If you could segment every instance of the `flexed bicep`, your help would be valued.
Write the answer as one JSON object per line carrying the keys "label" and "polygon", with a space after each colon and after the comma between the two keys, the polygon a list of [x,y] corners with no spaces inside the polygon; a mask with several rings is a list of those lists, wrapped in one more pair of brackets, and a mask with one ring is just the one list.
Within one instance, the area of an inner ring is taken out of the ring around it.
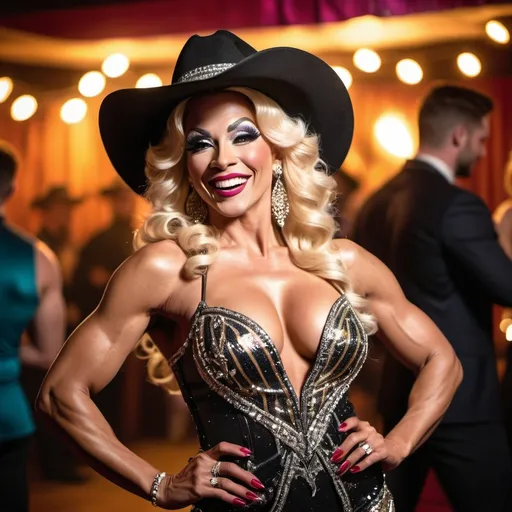
{"label": "flexed bicep", "polygon": [[151,311],[160,307],[171,296],[177,274],[175,262],[163,257],[152,247],[140,251],[127,260],[114,274],[110,280],[100,303],[93,313],[77,328],[69,338],[46,379],[46,388],[58,387],[64,382],[67,388],[76,387],[96,393],[106,386],[116,374],[147,328]]}

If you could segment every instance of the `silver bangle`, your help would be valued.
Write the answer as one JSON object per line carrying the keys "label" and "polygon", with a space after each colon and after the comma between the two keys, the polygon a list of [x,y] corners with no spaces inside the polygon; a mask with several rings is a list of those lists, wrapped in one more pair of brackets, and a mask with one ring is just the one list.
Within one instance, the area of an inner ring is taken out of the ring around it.
{"label": "silver bangle", "polygon": [[151,502],[154,507],[157,507],[157,498],[159,487],[162,481],[166,476],[166,472],[160,472],[154,477],[150,493],[150,498]]}

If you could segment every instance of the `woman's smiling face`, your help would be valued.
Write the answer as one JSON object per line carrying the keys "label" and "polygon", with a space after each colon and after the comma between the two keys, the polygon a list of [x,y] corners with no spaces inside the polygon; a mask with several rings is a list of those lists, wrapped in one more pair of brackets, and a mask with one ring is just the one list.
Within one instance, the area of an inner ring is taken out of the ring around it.
{"label": "woman's smiling face", "polygon": [[235,218],[244,214],[263,198],[268,201],[270,210],[270,194],[272,182],[272,168],[274,160],[272,149],[262,136],[257,126],[253,107],[249,100],[240,93],[232,92],[222,92],[191,99],[187,106],[185,116],[185,143],[187,167],[192,185],[207,205],[225,217]]}

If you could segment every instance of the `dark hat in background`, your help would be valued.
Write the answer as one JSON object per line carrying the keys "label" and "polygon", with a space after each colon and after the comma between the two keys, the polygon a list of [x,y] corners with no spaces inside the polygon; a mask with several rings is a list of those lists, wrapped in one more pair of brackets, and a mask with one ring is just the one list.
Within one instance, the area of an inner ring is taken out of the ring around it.
{"label": "dark hat in background", "polygon": [[119,195],[128,191],[132,192],[130,188],[121,180],[118,179],[106,187],[99,190],[100,195],[107,198],[112,197]]}
{"label": "dark hat in background", "polygon": [[31,204],[31,208],[45,209],[54,204],[66,204],[70,206],[75,206],[83,202],[84,198],[82,197],[71,197],[66,187],[64,186],[54,186],[49,189],[45,194],[35,199]]}

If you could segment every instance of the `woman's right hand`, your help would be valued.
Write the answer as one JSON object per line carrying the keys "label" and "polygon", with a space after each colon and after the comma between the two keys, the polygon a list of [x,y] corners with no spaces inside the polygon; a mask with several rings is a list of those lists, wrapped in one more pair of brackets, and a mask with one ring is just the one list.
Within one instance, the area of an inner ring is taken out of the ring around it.
{"label": "woman's right hand", "polygon": [[[169,510],[176,510],[193,504],[204,498],[216,498],[231,504],[242,507],[246,505],[248,501],[256,501],[260,499],[251,489],[260,490],[265,488],[256,476],[233,463],[222,461],[219,467],[216,488],[211,483],[213,466],[222,456],[249,457],[252,452],[247,448],[227,442],[222,442],[206,452],[201,452],[190,460],[186,467],[178,475],[169,475],[162,482],[159,489],[157,503],[159,507]],[[234,479],[246,485],[234,483]]]}

